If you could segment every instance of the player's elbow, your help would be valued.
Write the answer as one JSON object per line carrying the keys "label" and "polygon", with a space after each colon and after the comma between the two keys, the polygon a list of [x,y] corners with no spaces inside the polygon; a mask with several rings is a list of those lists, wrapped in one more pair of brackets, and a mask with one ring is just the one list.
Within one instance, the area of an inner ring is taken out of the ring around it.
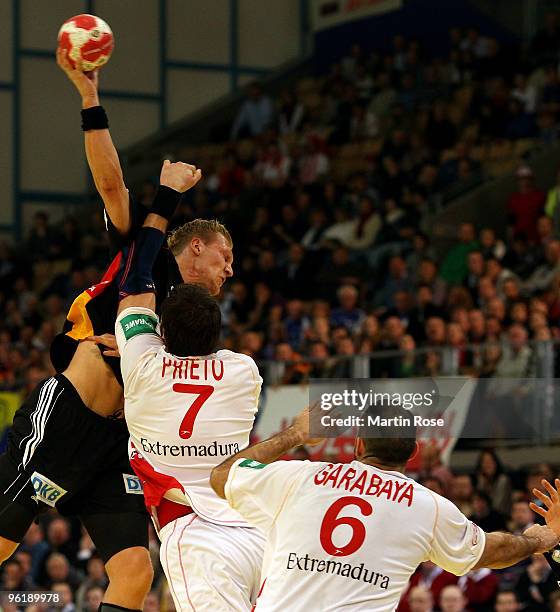
{"label": "player's elbow", "polygon": [[126,235],[130,228],[129,198],[128,191],[121,177],[120,179],[116,177],[112,178],[106,177],[96,179],[95,183],[98,191],[102,199],[107,214],[116,230],[123,235]]}
{"label": "player's elbow", "polygon": [[111,176],[104,176],[96,178],[96,186],[101,196],[105,199],[106,197],[113,198],[122,194],[126,189],[121,172],[116,172]]}
{"label": "player's elbow", "polygon": [[485,568],[490,569],[501,569],[512,565],[517,562],[517,558],[508,553],[507,544],[518,537],[498,532],[486,533],[484,549],[476,564],[470,570],[476,570]]}
{"label": "player's elbow", "polygon": [[225,499],[225,477],[227,476],[226,471],[222,466],[216,466],[212,471],[210,477],[210,484],[218,496]]}

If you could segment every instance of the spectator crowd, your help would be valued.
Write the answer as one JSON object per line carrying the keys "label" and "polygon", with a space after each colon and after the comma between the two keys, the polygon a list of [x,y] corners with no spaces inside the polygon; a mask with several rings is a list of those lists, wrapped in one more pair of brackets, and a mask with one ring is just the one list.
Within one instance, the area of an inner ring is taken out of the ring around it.
{"label": "spectator crowd", "polygon": [[[108,582],[102,561],[96,553],[90,538],[77,520],[60,517],[54,511],[40,516],[38,523],[32,525],[14,556],[4,564],[0,578],[0,591],[32,591],[51,590],[59,595],[65,612],[96,612]],[[431,612],[436,609],[445,612],[522,612],[560,612],[560,596],[556,580],[546,560],[539,554],[504,570],[475,570],[462,577],[457,577],[428,562],[422,563],[412,577],[398,607],[399,612]],[[486,531],[507,531],[518,535],[541,519],[529,508],[533,487],[543,490],[541,479],[553,480],[558,473],[550,464],[540,462],[529,469],[506,470],[495,452],[489,448],[481,451],[472,473],[454,472],[440,463],[435,447],[427,446],[422,449],[422,462],[418,472],[412,474],[425,486],[451,500],[472,520]],[[151,529],[150,552],[155,569],[154,583],[144,608],[145,612],[163,612],[175,610],[159,561],[159,541]],[[34,612],[51,612],[48,606],[37,605],[26,608]],[[2,608],[4,612],[17,612],[18,606],[7,604]],[[305,450],[295,451],[298,458],[305,458]]]}
{"label": "spectator crowd", "polygon": [[[411,578],[408,589],[401,598],[398,612],[429,612],[436,609],[445,612],[478,611],[515,612],[520,610],[535,612],[560,610],[560,594],[556,579],[543,555],[534,555],[529,559],[502,570],[477,569],[459,578],[428,562],[422,563]],[[428,447],[424,450],[423,467],[417,477],[422,484],[453,501],[464,514],[486,531],[506,531],[518,535],[540,520],[529,507],[529,501],[534,500],[533,488],[543,489],[541,480],[556,477],[558,472],[548,463],[540,463],[527,470],[506,471],[495,451],[488,449],[482,450],[472,474],[451,471],[439,463],[433,448]]]}
{"label": "spectator crowd", "polygon": [[[492,379],[556,375],[555,341],[560,335],[560,171],[556,185],[539,185],[523,155],[534,148],[558,142],[560,113],[560,24],[552,13],[527,52],[482,35],[476,28],[450,30],[448,54],[430,58],[416,41],[396,35],[390,53],[366,53],[358,44],[324,76],[304,79],[274,100],[253,84],[232,126],[230,142],[219,146],[219,157],[188,158],[204,169],[204,184],[184,198],[173,224],[215,216],[227,225],[234,239],[235,275],[220,295],[224,346],[250,355],[262,365],[266,382],[293,384],[320,377],[401,377],[461,374]],[[70,304],[84,288],[98,282],[109,257],[102,212],[95,210],[84,227],[71,215],[55,226],[44,211],[36,214],[23,249],[0,245],[0,390],[27,392],[53,371],[47,349],[61,328]],[[66,610],[96,610],[107,583],[103,565],[78,523],[48,514],[30,529],[21,548],[2,570],[0,590],[54,589],[66,599]],[[548,565],[538,557],[499,572],[479,570],[459,579],[426,562],[418,569],[400,605],[404,612],[550,610],[560,612],[560,603]],[[507,473],[494,452],[484,451],[473,474],[453,474],[426,453],[419,479],[451,500],[484,529],[520,532],[536,520],[528,505],[532,487],[556,474],[546,463],[526,472]],[[454,245],[443,255],[432,248],[425,216],[498,171],[516,168],[517,188],[506,201],[488,204],[503,207],[509,223],[498,232],[485,224],[460,223]],[[160,571],[144,610],[173,610]],[[136,196],[149,206],[156,187],[148,180]],[[151,547],[156,568],[158,540],[152,533]]]}

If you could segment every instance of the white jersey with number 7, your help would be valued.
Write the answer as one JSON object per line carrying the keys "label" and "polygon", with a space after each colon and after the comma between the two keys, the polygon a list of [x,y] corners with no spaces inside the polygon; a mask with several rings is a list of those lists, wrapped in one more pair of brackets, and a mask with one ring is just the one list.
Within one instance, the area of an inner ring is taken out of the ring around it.
{"label": "white jersey with number 7", "polygon": [[485,533],[470,521],[449,501],[398,472],[384,471],[357,461],[347,464],[333,464],[302,461],[281,461],[267,465],[243,458],[232,465],[225,490],[227,499],[251,524],[261,529],[267,538],[265,557],[267,561],[262,572],[263,585],[255,608],[256,612],[339,611],[394,611],[411,575],[421,562],[428,560],[457,575],[465,574],[476,564],[484,549]]}
{"label": "white jersey with number 7", "polygon": [[166,352],[162,338],[156,332],[158,320],[154,312],[145,308],[135,307],[124,310],[117,319],[116,336],[120,353],[125,395],[125,415],[133,446],[155,471],[155,479],[160,474],[174,479],[181,484],[190,499],[192,507],[199,516],[211,522],[224,525],[247,526],[246,521],[210,488],[209,479],[212,468],[248,445],[257,407],[262,381],[255,363],[250,357],[224,349],[204,357],[179,358]]}

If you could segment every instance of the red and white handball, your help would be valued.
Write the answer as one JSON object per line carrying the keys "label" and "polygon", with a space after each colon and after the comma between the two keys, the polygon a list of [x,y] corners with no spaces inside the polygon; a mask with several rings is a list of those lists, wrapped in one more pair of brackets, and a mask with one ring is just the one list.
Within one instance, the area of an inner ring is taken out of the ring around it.
{"label": "red and white handball", "polygon": [[66,50],[68,59],[73,68],[86,72],[92,71],[104,65],[109,59],[114,47],[114,39],[113,34],[108,24],[97,16],[86,14],[81,14],[66,20],[58,32],[58,45],[60,49]]}

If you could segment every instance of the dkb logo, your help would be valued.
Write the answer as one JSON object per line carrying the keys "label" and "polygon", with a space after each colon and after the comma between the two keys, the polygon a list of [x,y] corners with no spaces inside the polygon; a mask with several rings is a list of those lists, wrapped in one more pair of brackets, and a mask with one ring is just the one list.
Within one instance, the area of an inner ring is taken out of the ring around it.
{"label": "dkb logo", "polygon": [[31,482],[35,491],[35,495],[31,497],[38,503],[42,502],[54,508],[56,503],[67,491],[38,472],[34,472],[31,477]]}

